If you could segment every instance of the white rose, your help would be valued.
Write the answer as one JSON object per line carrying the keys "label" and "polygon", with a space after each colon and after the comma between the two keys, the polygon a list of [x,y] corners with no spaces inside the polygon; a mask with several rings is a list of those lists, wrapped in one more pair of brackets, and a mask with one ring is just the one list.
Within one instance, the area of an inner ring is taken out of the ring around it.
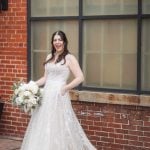
{"label": "white rose", "polygon": [[18,90],[20,91],[24,91],[27,90],[28,87],[27,84],[22,84],[19,88]]}
{"label": "white rose", "polygon": [[36,94],[37,93],[39,88],[37,84],[35,82],[31,81],[28,83],[28,89],[32,91],[33,94]]}
{"label": "white rose", "polygon": [[18,95],[20,95],[18,96],[23,98],[24,94],[24,91],[20,91]]}
{"label": "white rose", "polygon": [[16,100],[17,105],[21,105],[23,102],[23,98],[21,97],[17,97]]}
{"label": "white rose", "polygon": [[18,88],[17,90],[16,88],[14,92],[15,94],[16,96],[19,92]]}
{"label": "white rose", "polygon": [[24,94],[24,96],[31,96],[31,92],[27,91],[25,91]]}
{"label": "white rose", "polygon": [[29,101],[29,103],[33,103],[31,104],[35,105],[37,104],[37,102],[35,98],[30,98]]}

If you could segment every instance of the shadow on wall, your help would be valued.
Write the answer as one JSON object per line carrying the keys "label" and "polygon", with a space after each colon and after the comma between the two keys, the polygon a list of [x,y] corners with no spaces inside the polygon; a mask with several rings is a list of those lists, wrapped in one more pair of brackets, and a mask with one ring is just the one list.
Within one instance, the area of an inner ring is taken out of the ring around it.
{"label": "shadow on wall", "polygon": [[4,11],[8,10],[8,0],[0,0],[0,11]]}
{"label": "shadow on wall", "polygon": [[1,116],[3,111],[4,103],[0,102],[0,118],[1,120]]}

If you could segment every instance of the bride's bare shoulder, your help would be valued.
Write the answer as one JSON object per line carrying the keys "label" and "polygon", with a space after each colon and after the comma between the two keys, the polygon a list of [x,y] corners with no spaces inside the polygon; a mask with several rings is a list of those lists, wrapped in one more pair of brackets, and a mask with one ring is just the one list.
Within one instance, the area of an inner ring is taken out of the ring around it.
{"label": "bride's bare shoulder", "polygon": [[52,54],[50,53],[46,56],[46,60],[49,60],[52,56]]}

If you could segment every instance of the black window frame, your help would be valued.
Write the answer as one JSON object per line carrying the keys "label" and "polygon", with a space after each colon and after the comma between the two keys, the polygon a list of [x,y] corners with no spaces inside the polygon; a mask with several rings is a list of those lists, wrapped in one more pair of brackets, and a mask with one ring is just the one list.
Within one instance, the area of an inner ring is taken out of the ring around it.
{"label": "black window frame", "polygon": [[142,40],[141,42],[142,30],[142,20],[145,19],[150,19],[150,14],[142,14],[142,1],[144,0],[137,0],[138,2],[138,13],[134,15],[133,14],[121,15],[101,15],[87,16],[83,16],[82,8],[83,4],[83,0],[78,0],[79,2],[79,16],[69,16],[43,17],[32,17],[31,14],[31,0],[27,0],[27,66],[28,70],[27,75],[27,80],[29,81],[31,78],[31,22],[39,21],[56,20],[77,20],[79,25],[79,35],[78,40],[79,46],[78,44],[79,50],[80,50],[78,54],[79,59],[79,63],[82,69],[83,55],[83,51],[82,47],[83,39],[82,40],[83,32],[83,21],[86,20],[106,20],[110,19],[114,20],[121,19],[136,19],[137,21],[137,83],[136,90],[120,89],[98,88],[100,87],[89,87],[83,86],[82,84],[76,89],[81,90],[95,91],[104,92],[110,92],[125,93],[138,94],[136,95],[145,94],[150,94],[150,91],[146,91],[141,89],[141,55],[141,46]]}

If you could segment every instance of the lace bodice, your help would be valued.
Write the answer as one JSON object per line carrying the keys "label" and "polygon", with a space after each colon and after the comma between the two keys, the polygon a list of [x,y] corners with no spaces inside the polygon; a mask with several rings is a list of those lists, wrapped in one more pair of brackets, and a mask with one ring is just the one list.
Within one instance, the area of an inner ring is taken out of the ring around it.
{"label": "lace bodice", "polygon": [[52,82],[66,83],[67,79],[69,78],[70,72],[69,67],[64,64],[63,66],[62,63],[63,65],[62,61],[56,64],[52,63],[47,63],[45,67],[47,75],[47,79],[46,84],[47,82],[51,82],[54,81]]}

